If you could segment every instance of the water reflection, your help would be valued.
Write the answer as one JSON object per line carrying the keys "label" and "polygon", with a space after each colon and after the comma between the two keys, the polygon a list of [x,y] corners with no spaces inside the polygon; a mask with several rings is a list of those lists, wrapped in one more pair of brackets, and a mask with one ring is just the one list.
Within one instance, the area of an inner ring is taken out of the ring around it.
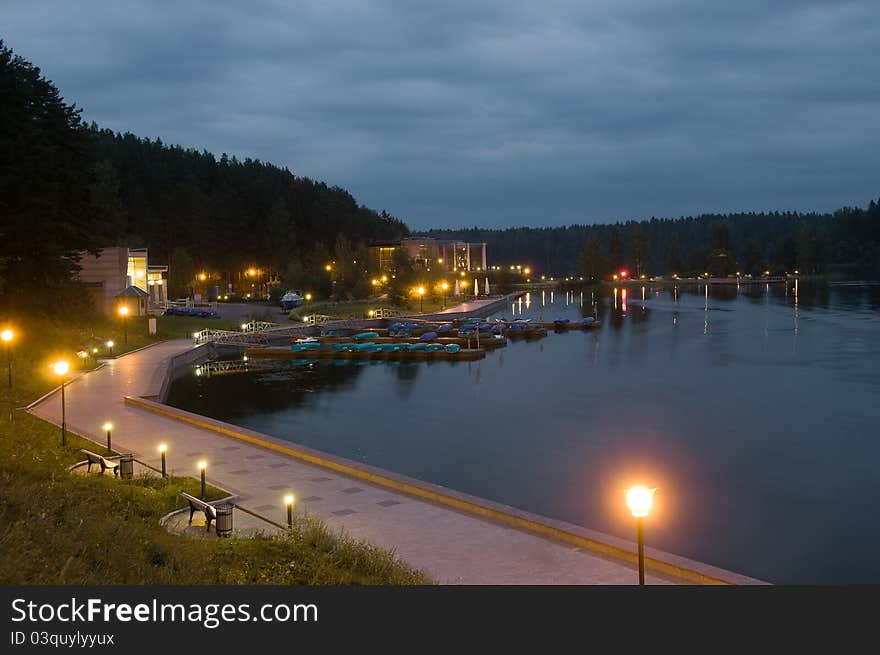
{"label": "water reflection", "polygon": [[546,319],[596,317],[602,326],[592,331],[563,331],[536,342],[513,342],[476,363],[357,364],[324,362],[206,379],[186,378],[173,385],[171,403],[318,448],[535,512],[628,537],[632,526],[620,513],[620,484],[631,475],[644,474],[663,481],[663,508],[651,530],[656,547],[777,582],[880,582],[880,564],[873,551],[880,528],[861,517],[874,515],[873,500],[880,491],[874,464],[880,457],[880,441],[875,439],[880,387],[880,285],[771,285],[743,282],[738,285],[643,285],[624,298],[625,285],[585,289],[580,303],[564,297],[521,298],[511,307],[517,315]]}

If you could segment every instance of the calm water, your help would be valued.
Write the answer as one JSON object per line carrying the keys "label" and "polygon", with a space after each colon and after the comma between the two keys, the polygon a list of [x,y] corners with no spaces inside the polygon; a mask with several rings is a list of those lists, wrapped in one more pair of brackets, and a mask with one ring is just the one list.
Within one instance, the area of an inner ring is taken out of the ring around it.
{"label": "calm water", "polygon": [[552,319],[597,314],[603,324],[597,331],[556,333],[534,342],[515,342],[474,363],[277,363],[270,369],[207,379],[186,376],[173,386],[169,403],[320,449],[566,521],[630,538],[634,529],[624,510],[623,489],[634,480],[657,486],[656,509],[646,525],[646,539],[655,547],[775,582],[817,583],[880,582],[878,503],[880,454],[880,285],[802,285],[798,288],[779,286],[685,288],[604,289],[593,307],[591,294],[539,293],[501,313]]}

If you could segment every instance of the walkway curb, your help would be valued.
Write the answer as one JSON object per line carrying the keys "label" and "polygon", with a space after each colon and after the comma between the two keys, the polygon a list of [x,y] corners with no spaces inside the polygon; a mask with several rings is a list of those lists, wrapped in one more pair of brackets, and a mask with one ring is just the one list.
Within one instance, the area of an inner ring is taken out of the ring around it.
{"label": "walkway curb", "polygon": [[[128,405],[289,456],[346,475],[485,519],[578,547],[631,564],[638,564],[635,544],[622,539],[469,495],[301,446],[263,434],[145,399],[126,395],[123,401]],[[699,584],[728,585],[759,585],[768,583],[692,560],[649,548],[646,554],[646,570]]]}

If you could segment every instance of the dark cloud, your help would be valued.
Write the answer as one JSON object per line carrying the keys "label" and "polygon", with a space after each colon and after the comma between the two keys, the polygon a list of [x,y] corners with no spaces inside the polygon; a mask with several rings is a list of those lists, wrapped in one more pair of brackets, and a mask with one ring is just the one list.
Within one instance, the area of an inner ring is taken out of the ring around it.
{"label": "dark cloud", "polygon": [[35,62],[90,119],[108,127],[209,150],[269,160],[303,174],[349,188],[363,203],[404,217],[413,227],[567,223],[715,211],[774,209],[828,210],[843,204],[863,204],[880,193],[875,161],[880,139],[876,123],[880,108],[880,8],[874,0],[850,2],[709,3],[692,1],[496,2],[406,3],[322,0],[311,2],[106,2],[17,3],[0,8],[1,34],[18,53]]}

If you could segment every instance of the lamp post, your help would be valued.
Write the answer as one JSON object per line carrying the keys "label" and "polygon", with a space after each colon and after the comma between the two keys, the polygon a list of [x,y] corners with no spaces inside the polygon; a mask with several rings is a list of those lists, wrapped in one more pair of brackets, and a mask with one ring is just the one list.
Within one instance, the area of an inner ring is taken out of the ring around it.
{"label": "lamp post", "polygon": [[111,433],[113,428],[113,424],[109,421],[104,423],[102,427],[106,433],[107,445],[107,449],[108,453],[112,453],[111,438]]}
{"label": "lamp post", "polygon": [[124,344],[127,345],[127,317],[129,313],[129,309],[125,304],[119,307],[118,312],[122,320],[123,328],[124,340]]}
{"label": "lamp post", "polygon": [[67,361],[62,360],[57,362],[52,366],[54,373],[61,378],[61,387],[62,429],[61,435],[62,437],[62,446],[66,446],[66,412],[65,389],[66,377],[69,371],[69,365]]}
{"label": "lamp post", "polygon": [[161,459],[161,469],[162,477],[165,478],[167,477],[166,470],[166,453],[167,447],[164,443],[159,445],[158,449],[160,453]]}
{"label": "lamp post", "polygon": [[4,342],[6,351],[7,363],[8,385],[10,389],[12,386],[12,364],[11,343],[15,336],[13,330],[9,329],[4,329],[0,334],[0,338]]}
{"label": "lamp post", "polygon": [[424,287],[419,286],[416,290],[416,292],[419,296],[420,300],[420,313],[423,313],[423,299],[425,292],[425,291]]}
{"label": "lamp post", "polygon": [[292,529],[293,525],[293,519],[292,514],[293,506],[295,498],[292,494],[289,494],[284,497],[284,502],[286,506],[287,512],[287,521],[288,529]]}
{"label": "lamp post", "polygon": [[205,479],[206,475],[206,461],[202,460],[198,462],[198,467],[200,471],[201,487],[201,498],[204,499],[206,495],[206,483]]}
{"label": "lamp post", "polygon": [[441,284],[441,288],[443,292],[443,307],[445,310],[446,304],[446,299],[448,288],[448,284],[445,280]]}
{"label": "lamp post", "polygon": [[643,519],[649,514],[653,501],[653,496],[657,488],[648,488],[641,485],[637,485],[626,490],[626,503],[636,521],[637,529],[638,556],[639,578],[639,585],[645,585],[644,558]]}
{"label": "lamp post", "polygon": [[113,353],[114,341],[110,340],[109,339],[106,343],[106,347],[108,348],[109,356],[112,357]]}

